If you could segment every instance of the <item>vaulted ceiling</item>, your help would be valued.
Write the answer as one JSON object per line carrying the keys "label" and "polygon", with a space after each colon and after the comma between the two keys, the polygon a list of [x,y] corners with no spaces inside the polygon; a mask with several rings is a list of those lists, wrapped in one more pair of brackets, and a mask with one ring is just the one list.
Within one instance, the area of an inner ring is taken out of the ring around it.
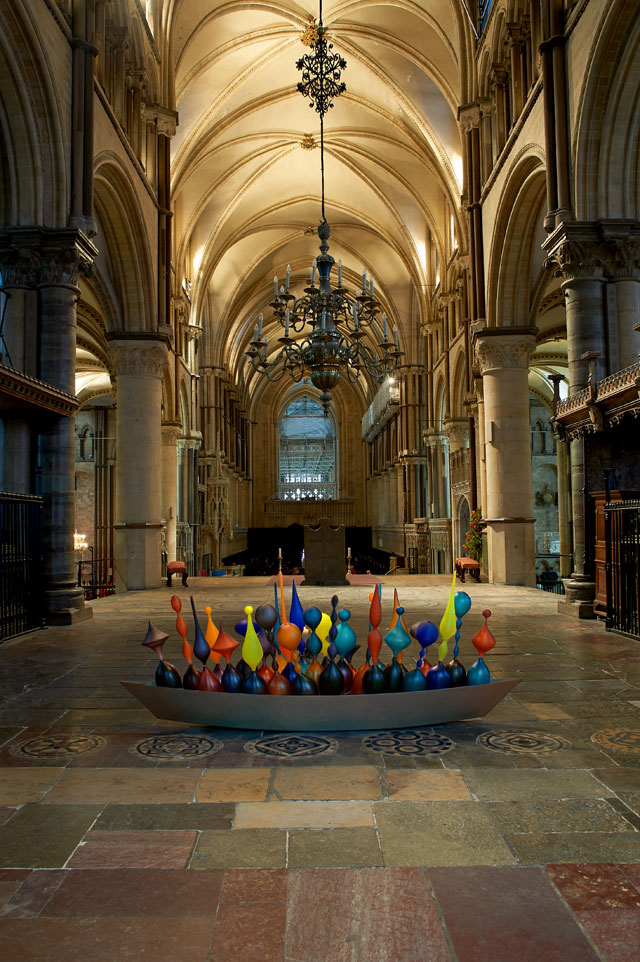
{"label": "vaulted ceiling", "polygon": [[[204,321],[211,344],[225,350],[230,369],[238,371],[258,313],[263,309],[267,321],[274,274],[282,277],[290,263],[293,289],[302,294],[317,250],[321,203],[319,116],[296,89],[300,75],[295,62],[308,51],[302,36],[319,9],[316,0],[266,0],[175,0],[169,26],[170,54],[180,126],[172,143],[172,185],[177,269],[189,286],[194,322]],[[325,119],[326,215],[331,227],[331,254],[343,260],[345,286],[356,287],[364,267],[375,279],[377,292],[398,328],[405,351],[425,310],[428,293],[427,256],[429,233],[441,253],[446,251],[452,211],[457,218],[462,188],[462,147],[456,108],[467,99],[466,63],[471,29],[460,0],[330,0],[323,5],[323,21],[333,46],[348,62],[342,77],[347,87]]]}

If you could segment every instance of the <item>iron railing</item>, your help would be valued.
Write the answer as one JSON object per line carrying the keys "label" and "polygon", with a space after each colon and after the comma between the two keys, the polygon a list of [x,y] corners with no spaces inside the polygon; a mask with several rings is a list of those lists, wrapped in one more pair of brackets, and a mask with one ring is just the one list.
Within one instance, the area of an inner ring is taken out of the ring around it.
{"label": "iron railing", "polygon": [[42,626],[44,622],[43,586],[42,497],[0,492],[0,639],[5,639]]}
{"label": "iron railing", "polygon": [[608,630],[613,630],[640,637],[640,499],[606,503],[604,507],[605,524],[607,608],[606,626]]}

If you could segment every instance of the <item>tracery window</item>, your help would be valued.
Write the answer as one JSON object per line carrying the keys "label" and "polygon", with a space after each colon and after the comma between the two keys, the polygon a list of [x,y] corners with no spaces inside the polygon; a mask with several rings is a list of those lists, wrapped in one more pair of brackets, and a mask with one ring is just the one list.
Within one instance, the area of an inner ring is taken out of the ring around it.
{"label": "tracery window", "polygon": [[279,441],[279,479],[278,496],[280,500],[331,500],[336,498],[336,432],[333,417],[324,414],[321,404],[306,395],[294,400],[285,410],[280,420]]}

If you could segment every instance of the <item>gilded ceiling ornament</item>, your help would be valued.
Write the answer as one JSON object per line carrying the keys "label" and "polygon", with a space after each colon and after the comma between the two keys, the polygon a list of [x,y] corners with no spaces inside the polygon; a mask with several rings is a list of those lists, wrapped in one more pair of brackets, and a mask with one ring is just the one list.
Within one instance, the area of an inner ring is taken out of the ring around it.
{"label": "gilded ceiling ornament", "polygon": [[312,134],[304,134],[301,144],[301,147],[306,150],[310,150],[315,149],[317,145]]}
{"label": "gilded ceiling ornament", "polygon": [[312,17],[307,27],[301,36],[301,41],[304,46],[313,47],[318,37],[318,29],[315,17]]}

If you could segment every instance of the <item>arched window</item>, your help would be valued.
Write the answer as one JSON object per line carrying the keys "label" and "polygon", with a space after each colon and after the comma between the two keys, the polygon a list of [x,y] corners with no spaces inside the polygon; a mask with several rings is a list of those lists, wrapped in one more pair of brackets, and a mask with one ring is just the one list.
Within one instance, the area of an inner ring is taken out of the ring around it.
{"label": "arched window", "polygon": [[324,414],[321,404],[306,395],[294,400],[285,410],[280,420],[279,441],[279,483],[278,496],[280,500],[331,500],[336,498],[336,432],[332,416]]}

